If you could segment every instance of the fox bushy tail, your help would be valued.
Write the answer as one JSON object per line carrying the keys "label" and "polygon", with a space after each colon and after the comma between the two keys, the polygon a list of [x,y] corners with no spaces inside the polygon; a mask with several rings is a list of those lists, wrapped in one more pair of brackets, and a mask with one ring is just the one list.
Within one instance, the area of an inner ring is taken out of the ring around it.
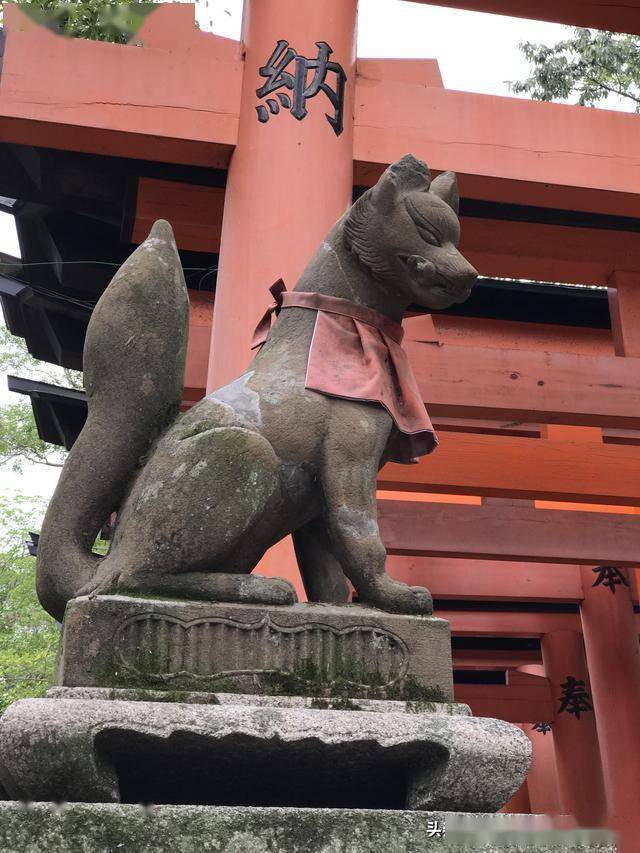
{"label": "fox bushy tail", "polygon": [[38,546],[37,593],[43,608],[61,621],[67,601],[90,580],[100,559],[91,550],[98,532],[110,513],[118,509],[135,473],[154,439],[176,418],[182,396],[188,333],[189,304],[185,281],[170,224],[159,219],[147,238],[120,268],[95,307],[88,327],[83,356],[84,381],[88,402],[88,418],[67,459],[45,517]]}

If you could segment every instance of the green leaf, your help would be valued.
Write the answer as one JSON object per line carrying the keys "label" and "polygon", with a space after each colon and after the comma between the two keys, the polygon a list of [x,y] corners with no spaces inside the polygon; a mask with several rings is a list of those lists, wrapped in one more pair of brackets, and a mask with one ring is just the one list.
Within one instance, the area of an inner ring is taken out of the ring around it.
{"label": "green leaf", "polygon": [[33,20],[58,34],[81,38],[125,44],[132,41],[148,14],[155,9],[155,2],[118,2],[118,0],[73,0],[73,2],[62,2],[58,0],[32,0],[19,3],[20,8]]}
{"label": "green leaf", "polygon": [[524,42],[519,45],[521,52],[532,66],[530,76],[523,80],[509,83],[514,94],[529,94],[532,98],[545,101],[575,99],[578,104],[585,106],[593,106],[604,101],[612,95],[630,102],[636,111],[640,111],[640,37],[597,30],[573,28],[571,37],[550,46],[538,43]]}
{"label": "green leaf", "polygon": [[35,591],[35,558],[29,556],[25,542],[30,531],[39,530],[44,511],[44,502],[40,499],[30,499],[19,494],[8,496],[0,495],[0,713],[10,704],[20,698],[44,695],[53,680],[56,656],[60,633],[57,625],[40,606]]}

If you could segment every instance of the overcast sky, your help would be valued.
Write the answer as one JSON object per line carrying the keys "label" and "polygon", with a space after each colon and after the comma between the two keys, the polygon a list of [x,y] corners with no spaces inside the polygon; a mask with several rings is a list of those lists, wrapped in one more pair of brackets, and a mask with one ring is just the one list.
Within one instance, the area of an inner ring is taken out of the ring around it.
{"label": "overcast sky", "polygon": [[[508,81],[520,79],[527,75],[528,67],[517,47],[522,40],[552,42],[566,37],[567,29],[558,25],[500,16],[447,9],[399,0],[359,0],[358,56],[369,57],[437,58],[446,88],[509,96]],[[214,32],[232,38],[238,38],[240,32],[242,0],[197,0],[197,16],[201,29]],[[19,488],[28,493],[50,494],[57,480],[57,470],[34,466],[21,478],[0,470],[3,488]],[[0,213],[0,250],[17,255],[18,249],[11,217]],[[0,380],[0,401],[7,402],[19,396],[6,392],[6,380],[3,376]],[[622,108],[620,102],[613,102],[608,106]]]}
{"label": "overcast sky", "polygon": [[[568,30],[559,25],[486,14],[447,9],[399,0],[359,0],[358,55],[365,57],[391,57],[438,58],[445,86],[449,88],[503,95],[508,94],[507,80],[515,80],[526,75],[527,66],[516,47],[521,40],[553,42],[562,38]],[[238,39],[240,31],[242,0],[197,0],[197,15],[201,28]]]}

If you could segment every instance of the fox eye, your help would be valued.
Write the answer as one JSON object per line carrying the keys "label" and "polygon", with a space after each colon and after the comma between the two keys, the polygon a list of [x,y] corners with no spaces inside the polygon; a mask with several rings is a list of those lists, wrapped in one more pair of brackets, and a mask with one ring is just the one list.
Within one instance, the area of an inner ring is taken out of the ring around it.
{"label": "fox eye", "polygon": [[441,244],[440,240],[436,234],[423,226],[416,225],[417,230],[419,234],[423,241],[431,245],[436,246],[440,246]]}

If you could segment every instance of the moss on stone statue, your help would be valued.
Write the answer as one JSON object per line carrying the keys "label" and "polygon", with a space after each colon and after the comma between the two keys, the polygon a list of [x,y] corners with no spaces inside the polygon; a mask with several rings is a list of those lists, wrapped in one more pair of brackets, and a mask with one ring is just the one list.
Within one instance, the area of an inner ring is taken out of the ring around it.
{"label": "moss on stone statue", "polygon": [[[166,805],[149,808],[131,805],[103,804],[71,804],[61,807],[46,803],[37,803],[29,806],[13,803],[0,803],[0,850],[7,853],[50,850],[60,853],[82,853],[88,851],[125,851],[129,853],[191,853],[277,853],[360,853],[404,853],[418,850],[422,853],[452,853],[461,849],[481,849],[488,853],[615,853],[614,835],[606,830],[583,830],[579,833],[541,831],[545,823],[538,828],[533,817],[531,829],[517,829],[516,815],[464,815],[464,830],[451,826],[454,816],[446,813],[352,809],[240,808]],[[434,820],[447,829],[444,838],[434,837],[432,829]]]}
{"label": "moss on stone statue", "polygon": [[177,440],[185,440],[205,432],[211,428],[211,425],[204,421],[197,421],[184,427]]}
{"label": "moss on stone statue", "polygon": [[358,697],[381,700],[403,700],[415,704],[432,705],[428,710],[435,710],[432,703],[447,702],[446,698],[440,688],[421,684],[415,676],[409,675],[400,681],[390,684],[386,682],[379,670],[366,671],[363,667],[346,659],[342,661],[340,674],[336,677],[331,678],[328,673],[308,658],[291,672],[275,672],[262,674],[260,678],[268,695],[310,696],[319,699],[329,699],[350,701]]}
{"label": "moss on stone statue", "polygon": [[[435,703],[448,702],[440,687],[422,684],[414,675],[407,675],[401,680],[389,684],[378,669],[368,670],[360,663],[345,658],[341,661],[339,673],[334,676],[310,659],[303,660],[293,671],[268,671],[256,672],[251,677],[253,684],[247,684],[247,675],[239,676],[228,675],[221,678],[215,676],[194,678],[188,675],[172,677],[158,674],[159,662],[151,649],[147,655],[139,651],[136,661],[136,670],[127,669],[114,655],[105,665],[96,680],[99,685],[140,690],[161,690],[167,696],[180,697],[192,692],[226,693],[230,694],[263,693],[269,696],[298,696],[329,700],[343,700],[342,709],[356,710],[349,703],[358,698],[406,701],[408,710],[416,713],[436,710]],[[163,698],[162,701],[185,702],[182,698]],[[338,710],[336,701],[330,706]]]}
{"label": "moss on stone statue", "polygon": [[400,698],[415,703],[440,703],[447,702],[447,698],[439,686],[429,686],[422,684],[414,675],[407,675],[403,681]]}
{"label": "moss on stone statue", "polygon": [[352,699],[341,697],[334,699],[328,699],[317,697],[312,697],[309,707],[313,709],[326,710],[363,710],[361,706],[356,703]]}
{"label": "moss on stone statue", "polygon": [[194,691],[184,690],[159,690],[131,689],[127,691],[126,700],[141,701],[148,701],[168,703],[176,703],[214,705],[220,705],[219,700],[215,694],[211,693],[198,692],[197,698],[194,698]]}

